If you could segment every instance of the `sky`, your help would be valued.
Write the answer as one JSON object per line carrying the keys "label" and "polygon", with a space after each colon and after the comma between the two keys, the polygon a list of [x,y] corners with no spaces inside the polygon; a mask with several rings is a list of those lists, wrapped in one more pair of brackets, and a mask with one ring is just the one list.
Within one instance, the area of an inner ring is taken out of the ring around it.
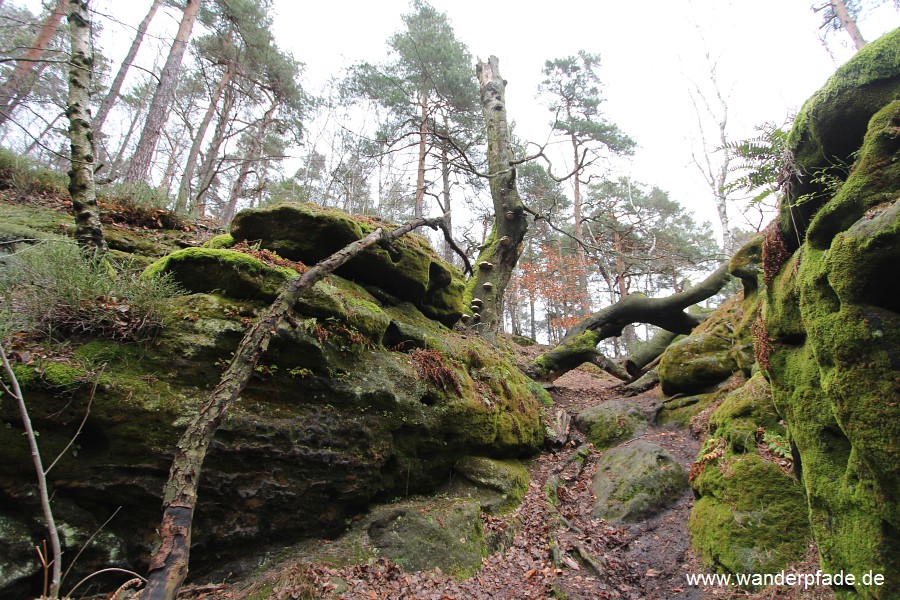
{"label": "sky", "polygon": [[[493,0],[432,0],[432,5],[448,15],[458,38],[466,44],[475,57],[499,56],[502,76],[507,80],[507,110],[519,136],[538,143],[546,140],[551,115],[536,96],[544,61],[576,54],[580,50],[600,54],[605,116],[639,143],[633,159],[612,168],[619,174],[663,188],[705,220],[715,221],[712,195],[692,161],[692,149],[700,149],[697,118],[687,89],[698,83],[710,98],[708,56],[715,62],[720,86],[729,106],[729,133],[733,140],[754,136],[753,126],[769,121],[781,123],[799,108],[854,51],[843,35],[831,35],[827,49],[819,40],[821,17],[811,11],[809,0],[665,0],[609,1],[557,0],[540,4]],[[275,36],[306,65],[306,76],[311,90],[356,61],[379,61],[386,57],[386,38],[402,27],[400,15],[411,11],[406,0],[324,2],[300,7],[293,0],[275,0]],[[900,16],[889,4],[879,11],[865,11],[860,26],[870,40],[900,25]]]}
{"label": "sky", "polygon": [[[820,40],[820,16],[811,12],[811,0],[555,0],[541,4],[495,0],[430,0],[437,9],[447,14],[458,38],[467,45],[474,57],[498,56],[507,87],[507,109],[519,137],[542,144],[548,137],[550,114],[536,95],[544,61],[576,54],[580,50],[600,54],[605,117],[638,142],[633,158],[608,166],[611,178],[626,174],[639,182],[659,186],[704,220],[716,221],[712,195],[692,160],[692,151],[701,151],[698,122],[688,90],[698,85],[709,98],[709,60],[716,64],[718,80],[729,109],[728,134],[734,141],[754,135],[753,126],[769,121],[784,123],[854,52],[845,34],[832,34],[827,48]],[[346,68],[359,61],[379,62],[387,58],[387,39],[402,27],[401,14],[411,12],[409,0],[338,0],[314,2],[274,0],[274,31],[278,44],[306,65],[303,77],[306,88],[313,93],[321,92],[330,78],[341,77]],[[117,21],[104,17],[104,52],[113,58],[125,55],[136,25],[148,10],[151,0],[91,0],[92,9]],[[148,68],[157,49],[168,48],[180,16],[170,9],[155,18],[152,37],[137,59]],[[869,41],[900,25],[900,15],[889,2],[882,2],[880,8],[864,10],[859,26]],[[39,10],[37,0],[24,2],[34,11]],[[880,4],[878,0],[863,0],[864,5]],[[568,172],[564,163],[554,171]]]}

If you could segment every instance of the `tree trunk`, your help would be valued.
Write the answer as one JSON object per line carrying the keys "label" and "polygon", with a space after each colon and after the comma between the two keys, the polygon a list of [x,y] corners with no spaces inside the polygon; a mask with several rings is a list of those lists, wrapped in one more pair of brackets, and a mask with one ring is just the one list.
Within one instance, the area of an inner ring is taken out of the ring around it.
{"label": "tree trunk", "polygon": [[835,14],[842,26],[850,36],[854,44],[857,51],[861,49],[866,43],[855,21],[851,15],[846,5],[844,0],[831,0],[831,5]]}
{"label": "tree trunk", "polygon": [[392,241],[421,226],[438,227],[442,219],[420,219],[409,222],[388,233],[380,227],[365,237],[352,243],[315,266],[301,276],[286,285],[272,304],[250,328],[238,346],[230,363],[219,382],[179,440],[164,492],[162,521],[158,530],[161,543],[151,559],[146,588],[141,592],[140,600],[174,600],[188,572],[192,520],[197,501],[197,493],[203,463],[210,444],[229,407],[236,401],[251,377],[260,357],[265,351],[281,320],[305,293],[322,278],[374,244]]}
{"label": "tree trunk", "polygon": [[576,256],[580,272],[577,283],[580,308],[580,315],[587,315],[591,313],[591,303],[588,282],[588,274],[587,263],[583,241],[583,224],[580,172],[579,145],[576,136],[572,134],[571,139],[573,150],[575,172],[573,184],[574,192],[573,214],[574,224],[574,236],[576,240]]}
{"label": "tree trunk", "polygon": [[624,364],[626,370],[631,377],[638,377],[643,369],[663,353],[666,349],[680,334],[661,329],[646,343],[637,351],[627,358]]}
{"label": "tree trunk", "polygon": [[125,181],[131,183],[146,181],[148,176],[154,151],[174,96],[179,72],[195,20],[201,4],[200,0],[187,0],[179,28],[160,76],[160,80],[155,93],[137,146],[125,177]]}
{"label": "tree trunk", "polygon": [[[445,220],[448,227],[452,232],[450,193],[450,166],[448,152],[446,145],[443,145],[441,149],[441,160],[442,190],[443,202],[441,206],[442,212],[445,216]],[[452,263],[454,255],[453,247],[445,240],[442,249],[443,259],[449,263]]]}
{"label": "tree trunk", "polygon": [[228,224],[234,216],[244,185],[252,167],[257,164],[261,157],[263,141],[269,126],[272,122],[273,116],[279,105],[277,99],[273,99],[271,106],[257,124],[249,142],[245,159],[242,163],[238,175],[233,183],[228,202],[221,219],[223,224]]}
{"label": "tree trunk", "polygon": [[589,316],[570,330],[558,346],[534,359],[525,371],[532,379],[550,381],[585,362],[593,362],[597,360],[596,346],[605,339],[620,335],[625,326],[632,323],[649,323],[675,333],[687,334],[702,321],[701,317],[686,313],[684,309],[717,293],[729,279],[728,266],[726,262],[698,285],[686,291],[661,299],[648,298],[642,295],[630,295],[621,299],[617,303]]}
{"label": "tree trunk", "polygon": [[57,30],[62,17],[67,13],[69,4],[68,0],[58,0],[55,7],[46,18],[36,39],[23,58],[16,61],[16,66],[0,90],[0,127],[8,121],[14,111],[28,95],[45,64],[38,62],[49,45]]}
{"label": "tree trunk", "polygon": [[69,133],[71,153],[71,169],[69,173],[69,191],[75,216],[75,237],[84,255],[92,259],[105,253],[106,245],[100,222],[94,182],[94,152],[90,114],[90,102],[89,93],[93,64],[93,57],[91,52],[90,25],[87,0],[72,0],[68,20],[70,28],[71,54],[69,69],[69,88],[67,113],[69,120]]}
{"label": "tree trunk", "polygon": [[424,212],[424,201],[425,181],[428,126],[427,128],[428,110],[428,95],[427,89],[422,91],[421,96],[421,109],[420,136],[418,154],[418,161],[417,182],[415,196],[414,216],[418,218],[423,216]]}
{"label": "tree trunk", "polygon": [[192,143],[182,176],[174,211],[179,214],[185,213],[188,208],[188,202],[192,192],[190,183],[195,174],[203,140],[218,106],[219,101],[223,93],[228,86],[235,72],[235,64],[232,60],[228,65],[212,96],[207,110],[199,126]]}
{"label": "tree trunk", "polygon": [[65,114],[63,111],[55,116],[53,120],[46,126],[40,135],[33,139],[33,140],[27,147],[24,152],[26,156],[30,155],[39,144],[40,144],[44,137],[51,132],[56,124]]}
{"label": "tree trunk", "polygon": [[[616,277],[618,286],[619,298],[625,298],[628,294],[628,288],[625,277],[624,246],[623,240],[621,235],[618,231],[614,231],[614,247],[616,255]],[[629,324],[624,327],[621,338],[625,354],[629,354],[636,344],[637,340],[635,329],[633,324]]]}
{"label": "tree trunk", "polygon": [[472,304],[474,314],[472,320],[481,333],[491,338],[502,328],[504,292],[518,260],[528,224],[524,207],[516,187],[516,171],[511,163],[510,148],[510,136],[505,101],[505,82],[500,74],[497,57],[491,56],[488,62],[479,62],[476,69],[481,91],[481,102],[486,123],[488,146],[487,152],[490,188],[494,210],[494,223],[490,234],[486,240],[467,285],[466,299]]}
{"label": "tree trunk", "polygon": [[123,60],[117,73],[106,95],[101,102],[93,121],[95,135],[99,134],[111,109],[118,97],[128,71],[142,43],[143,38],[150,23],[154,17],[163,0],[153,0],[150,10],[137,28],[136,35],[128,52]]}
{"label": "tree trunk", "polygon": [[216,165],[219,149],[224,141],[229,125],[230,115],[235,103],[235,93],[233,85],[229,83],[225,90],[223,104],[214,134],[199,170],[199,179],[195,196],[191,204],[190,212],[193,217],[203,217],[205,213],[205,197],[217,173]]}

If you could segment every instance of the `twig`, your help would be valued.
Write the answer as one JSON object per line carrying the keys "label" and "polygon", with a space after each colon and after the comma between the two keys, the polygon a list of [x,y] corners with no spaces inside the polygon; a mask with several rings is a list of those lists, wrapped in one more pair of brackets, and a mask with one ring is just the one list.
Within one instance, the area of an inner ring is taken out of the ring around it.
{"label": "twig", "polygon": [[[47,527],[51,544],[51,551],[54,557],[50,564],[52,565],[52,576],[49,591],[52,598],[58,597],[61,580],[61,550],[59,536],[51,509],[46,477],[35,434],[20,386],[2,344],[0,344],[0,356],[4,369],[10,380],[11,388],[1,383],[2,389],[16,400],[23,422],[38,480],[39,494],[45,523]],[[47,558],[43,557],[42,562]]]}
{"label": "twig", "polygon": [[89,398],[87,408],[86,406],[85,414],[77,430],[63,450],[58,455],[54,461],[45,469],[44,474],[46,476],[72,446],[82,430],[90,413],[93,400],[95,396],[96,389],[103,371],[104,366],[95,378]]}

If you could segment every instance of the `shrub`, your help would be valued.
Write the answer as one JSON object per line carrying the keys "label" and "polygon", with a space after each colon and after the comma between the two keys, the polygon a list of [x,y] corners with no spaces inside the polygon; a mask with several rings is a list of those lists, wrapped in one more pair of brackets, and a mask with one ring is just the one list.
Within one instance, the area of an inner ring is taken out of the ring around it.
{"label": "shrub", "polygon": [[176,284],[165,276],[144,281],[137,279],[140,270],[109,258],[99,262],[86,260],[73,242],[53,240],[28,247],[0,263],[0,338],[19,332],[25,332],[36,338],[43,339],[82,334],[124,341],[142,340],[150,337],[162,323],[161,307],[165,299],[181,293]]}
{"label": "shrub", "polygon": [[67,195],[68,176],[59,172],[37,166],[31,159],[4,148],[0,148],[0,189],[11,189],[17,194],[23,196],[35,195],[44,192]]}

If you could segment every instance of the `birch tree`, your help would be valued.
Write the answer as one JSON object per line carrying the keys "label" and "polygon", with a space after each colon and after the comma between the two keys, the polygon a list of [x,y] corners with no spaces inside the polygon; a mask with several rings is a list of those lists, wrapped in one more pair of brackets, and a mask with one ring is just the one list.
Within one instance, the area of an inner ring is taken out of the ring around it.
{"label": "birch tree", "polygon": [[68,21],[70,27],[71,55],[69,70],[69,97],[68,104],[69,132],[72,168],[69,172],[69,191],[75,215],[75,237],[84,254],[91,259],[106,252],[106,244],[101,227],[94,183],[94,152],[90,108],[90,84],[94,62],[90,42],[90,20],[88,10],[88,0],[72,0]]}

